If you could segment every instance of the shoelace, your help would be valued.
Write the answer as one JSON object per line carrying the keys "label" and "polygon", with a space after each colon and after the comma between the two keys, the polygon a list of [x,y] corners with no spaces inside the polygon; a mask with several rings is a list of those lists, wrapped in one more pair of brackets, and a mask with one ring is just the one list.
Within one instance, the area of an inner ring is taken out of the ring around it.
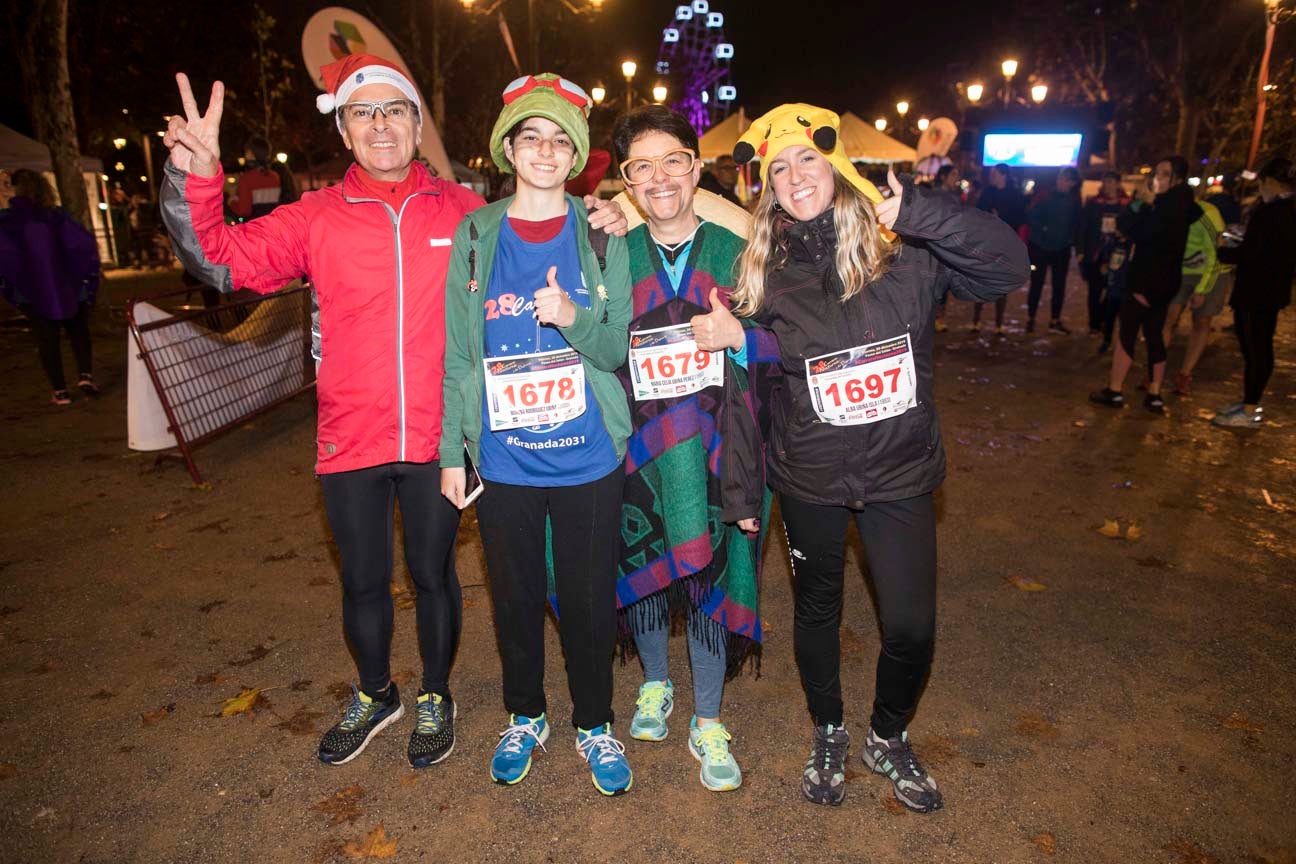
{"label": "shoelace", "polygon": [[812,758],[814,764],[821,765],[825,772],[835,767],[840,768],[845,761],[848,742],[832,742],[825,737],[816,740],[815,749]]}
{"label": "shoelace", "polygon": [[636,702],[636,707],[647,713],[660,714],[664,712],[664,705],[667,695],[665,685],[655,685],[642,692]]}
{"label": "shoelace", "polygon": [[351,731],[357,728],[368,720],[374,710],[381,706],[375,701],[368,703],[363,702],[360,698],[358,690],[353,686],[353,698],[340,725],[346,731]]}
{"label": "shoelace", "polygon": [[543,744],[539,739],[540,728],[536,720],[523,724],[512,724],[499,734],[499,738],[506,739],[501,747],[502,751],[511,755],[520,755],[526,738],[531,737],[543,752],[548,752]]}
{"label": "shoelace", "polygon": [[623,744],[608,733],[602,733],[595,735],[591,735],[578,743],[578,749],[587,760],[596,759],[600,765],[607,765],[615,762],[625,749]]}
{"label": "shoelace", "polygon": [[891,763],[893,768],[903,775],[908,774],[914,777],[925,778],[925,773],[911,747],[905,739],[901,737],[899,745],[893,746],[888,742],[883,742],[887,747],[886,757]]}
{"label": "shoelace", "polygon": [[[442,713],[445,703],[436,703],[430,698],[426,701],[418,704],[417,709],[416,732],[421,735],[430,735],[440,731],[444,724]],[[437,710],[438,705],[442,707],[442,711]]]}
{"label": "shoelace", "polygon": [[727,762],[729,757],[727,742],[731,740],[732,736],[722,724],[717,723],[701,729],[697,742],[710,764],[722,764]]}

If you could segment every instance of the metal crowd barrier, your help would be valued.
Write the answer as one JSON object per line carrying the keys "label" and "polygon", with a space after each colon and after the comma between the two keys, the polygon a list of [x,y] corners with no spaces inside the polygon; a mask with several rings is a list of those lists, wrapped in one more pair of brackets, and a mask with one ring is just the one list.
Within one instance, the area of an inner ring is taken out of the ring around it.
{"label": "metal crowd barrier", "polygon": [[[183,297],[191,292],[180,290],[130,301],[127,312],[132,348],[144,364],[166,417],[167,431],[175,438],[175,452],[166,452],[157,457],[183,459],[195,483],[204,482],[192,455],[194,448],[314,386],[315,366],[311,353],[311,290],[305,286],[245,299],[223,301],[212,308],[183,307],[174,314],[158,318],[159,301]],[[145,314],[138,307],[146,303],[154,307]]]}

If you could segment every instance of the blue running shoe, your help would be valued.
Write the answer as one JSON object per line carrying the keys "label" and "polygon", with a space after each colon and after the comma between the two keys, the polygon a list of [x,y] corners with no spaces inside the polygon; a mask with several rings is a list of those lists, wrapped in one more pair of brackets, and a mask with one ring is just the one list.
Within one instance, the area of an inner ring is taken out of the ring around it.
{"label": "blue running shoe", "polygon": [[578,729],[576,747],[589,765],[594,786],[602,795],[613,796],[622,794],[629,790],[633,783],[633,774],[624,753],[624,745],[613,736],[610,722],[592,730]]}
{"label": "blue running shoe", "polygon": [[630,734],[632,738],[645,741],[662,741],[668,736],[667,720],[673,711],[673,684],[669,679],[665,681],[648,681],[641,685],[636,705],[636,710],[630,725]]}
{"label": "blue running shoe", "polygon": [[535,719],[520,715],[510,714],[510,724],[500,735],[501,740],[495,750],[490,767],[491,778],[497,783],[505,785],[515,785],[527,776],[531,767],[533,751],[537,745],[543,752],[549,735],[549,727],[544,713]]}

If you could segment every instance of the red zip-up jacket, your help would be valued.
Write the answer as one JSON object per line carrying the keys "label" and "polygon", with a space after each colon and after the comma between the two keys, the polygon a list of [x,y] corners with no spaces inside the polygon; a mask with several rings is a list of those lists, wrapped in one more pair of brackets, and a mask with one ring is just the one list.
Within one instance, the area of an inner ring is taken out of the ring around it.
{"label": "red zip-up jacket", "polygon": [[454,183],[433,177],[419,162],[411,166],[419,180],[398,211],[370,196],[359,179],[360,166],[352,165],[341,185],[304,194],[301,199],[245,224],[226,226],[222,216],[223,172],[209,179],[181,172],[168,162],[162,210],[177,251],[186,267],[223,290],[241,286],[266,294],[309,273],[319,306],[320,356],[318,379],[317,474],[336,473],[399,461],[424,463],[436,460],[442,423],[442,381],[444,374],[444,290],[452,236],[463,216],[485,203],[480,196]]}

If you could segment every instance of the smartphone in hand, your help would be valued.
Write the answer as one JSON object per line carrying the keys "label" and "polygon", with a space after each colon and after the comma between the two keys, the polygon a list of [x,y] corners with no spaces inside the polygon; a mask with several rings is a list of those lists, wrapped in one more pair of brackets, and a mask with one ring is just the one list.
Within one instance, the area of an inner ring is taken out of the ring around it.
{"label": "smartphone in hand", "polygon": [[475,501],[484,492],[484,485],[478,470],[465,445],[464,457],[465,479],[465,487],[464,510]]}

